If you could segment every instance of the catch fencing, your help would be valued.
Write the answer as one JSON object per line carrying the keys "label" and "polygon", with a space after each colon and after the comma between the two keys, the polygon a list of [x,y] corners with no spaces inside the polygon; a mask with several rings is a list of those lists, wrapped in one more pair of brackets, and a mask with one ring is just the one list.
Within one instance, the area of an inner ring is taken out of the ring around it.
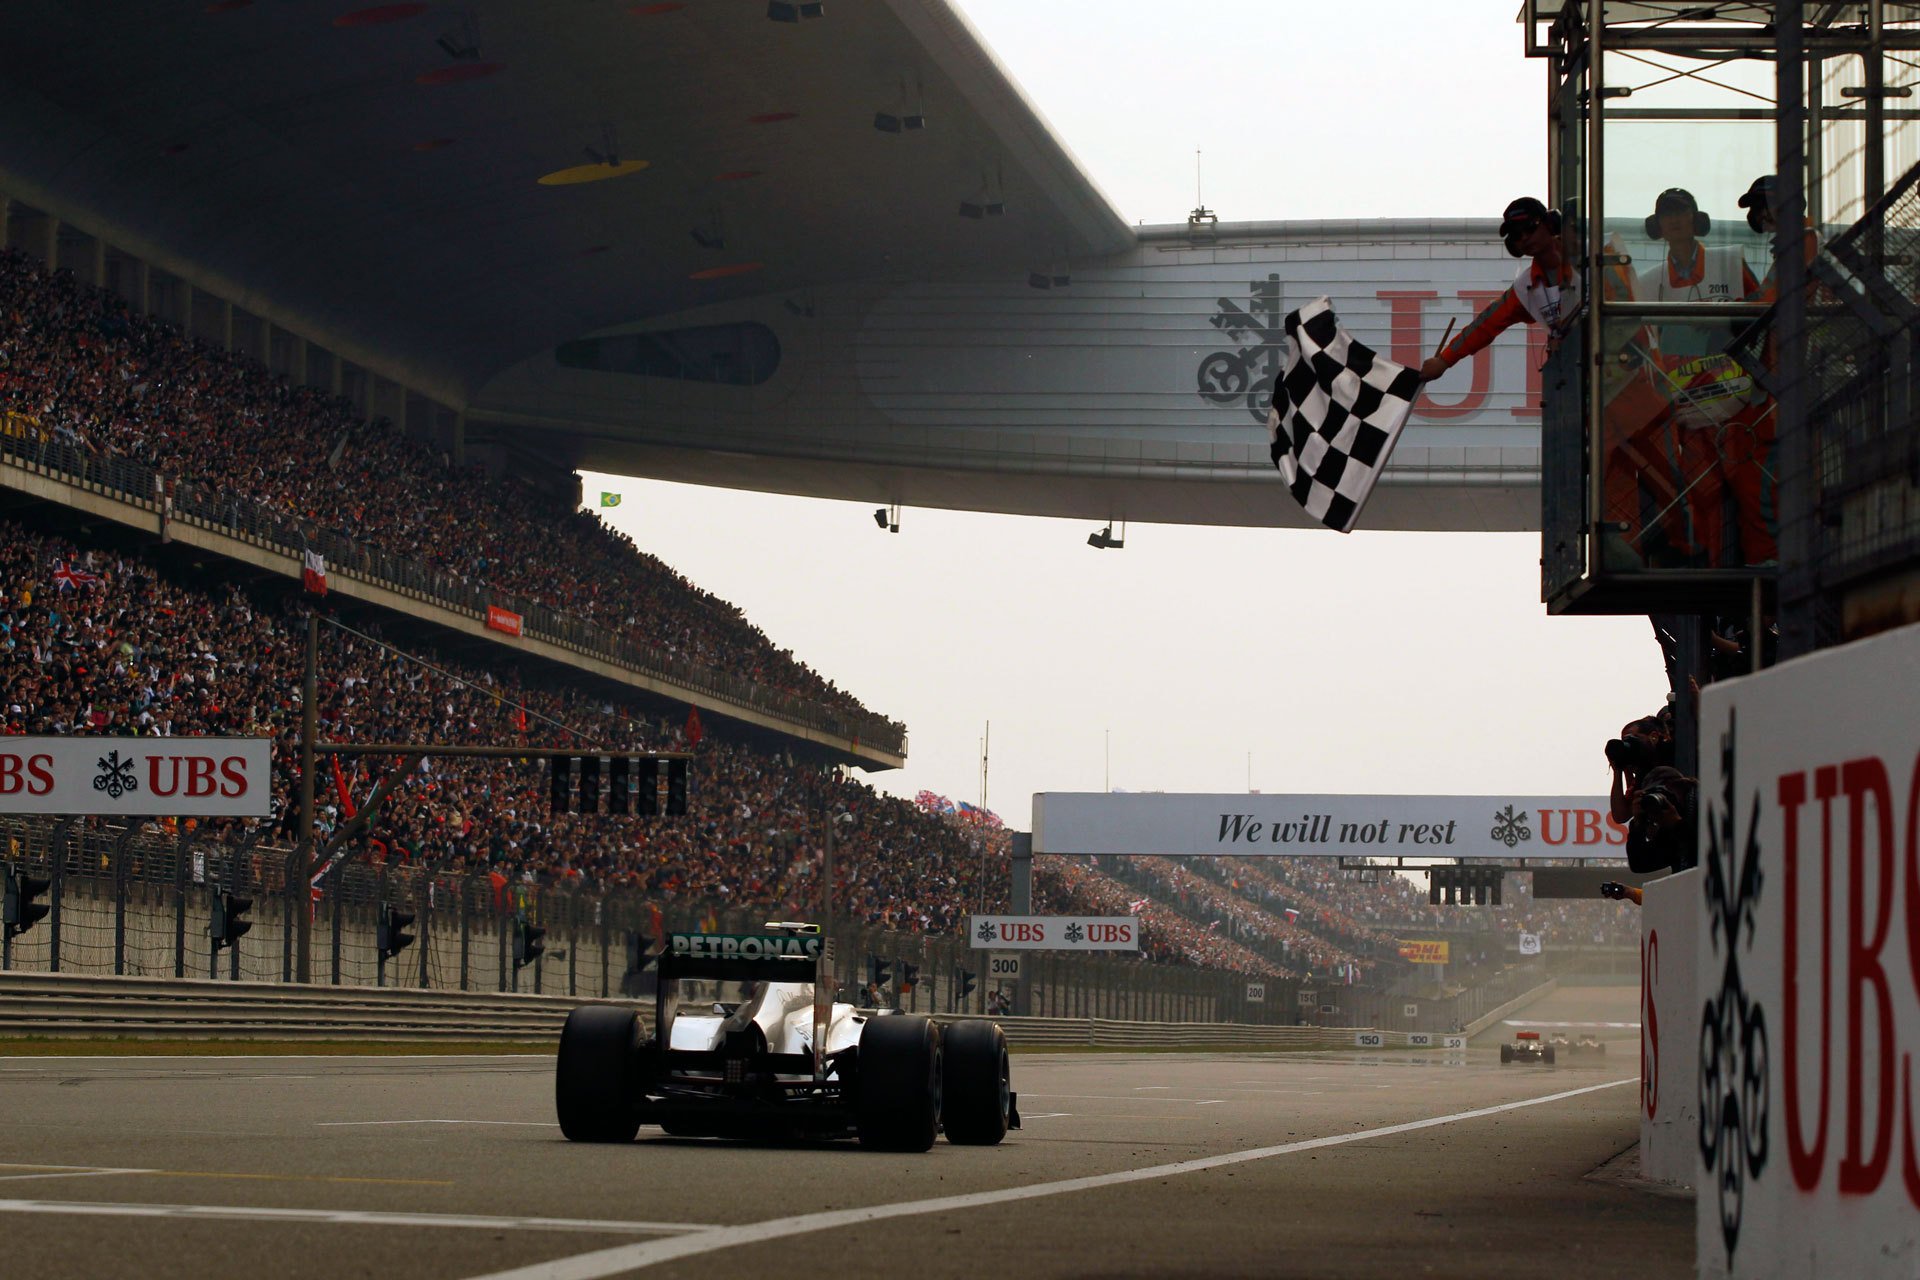
{"label": "catch fencing", "polygon": [[[561,995],[571,999],[616,997],[647,982],[636,966],[640,951],[669,931],[759,932],[769,911],[706,906],[628,889],[507,882],[488,873],[342,861],[309,892],[299,881],[297,852],[261,841],[78,820],[0,817],[0,856],[26,874],[49,879],[52,915],[12,942],[11,966],[15,971],[290,983],[296,975],[296,910],[310,910],[310,975],[317,986]],[[1243,975],[1147,962],[1138,956],[1031,953],[1025,956],[1031,1012],[1039,1016],[1169,1022],[1293,1024],[1301,1014],[1296,984],[1265,980],[1265,1000],[1253,1000]],[[873,1000],[914,1012],[985,1012],[1013,994],[1013,983],[989,978],[986,955],[956,936],[887,930],[842,920],[829,930],[835,942],[834,974],[846,999]],[[215,896],[224,891],[252,899],[251,928],[231,951],[215,954],[208,931]],[[414,943],[381,966],[375,932],[382,903],[413,915]],[[544,956],[523,968],[514,963],[512,940],[516,920],[546,930]],[[1350,1025],[1345,1003],[1331,1002],[1309,1020]],[[888,970],[882,990],[869,992],[875,959]],[[962,972],[971,976],[972,991],[962,994]]]}
{"label": "catch fencing", "polygon": [[[487,873],[341,861],[310,890],[299,882],[299,853],[258,838],[222,839],[220,834],[77,819],[0,816],[0,857],[25,874],[49,879],[51,915],[11,943],[13,971],[292,984],[296,974],[296,911],[309,910],[310,975],[314,986],[612,999],[650,987],[639,956],[667,931],[760,932],[769,910],[705,905],[627,888],[513,883]],[[1538,960],[1483,974],[1467,989],[1411,995],[1320,979],[1278,979],[1154,962],[1130,953],[1021,953],[1030,1016],[1123,1022],[1448,1032],[1542,980]],[[838,920],[827,930],[835,942],[833,972],[844,999],[934,1014],[1011,1012],[1016,982],[990,976],[989,955],[956,934],[901,931]],[[223,891],[253,899],[250,930],[231,951],[215,954],[208,932],[214,899]],[[377,947],[377,923],[383,903],[413,915],[414,942],[382,966]],[[546,931],[544,955],[524,968],[513,961],[513,934],[519,921]],[[881,989],[870,990],[876,962],[887,970]]]}

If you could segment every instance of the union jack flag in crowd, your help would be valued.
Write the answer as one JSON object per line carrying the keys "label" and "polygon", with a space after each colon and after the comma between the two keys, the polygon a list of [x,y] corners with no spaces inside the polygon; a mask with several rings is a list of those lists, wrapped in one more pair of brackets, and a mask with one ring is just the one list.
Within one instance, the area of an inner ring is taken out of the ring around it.
{"label": "union jack flag in crowd", "polygon": [[97,584],[101,581],[100,575],[72,566],[67,561],[54,561],[52,571],[52,579],[58,589],[63,592]]}

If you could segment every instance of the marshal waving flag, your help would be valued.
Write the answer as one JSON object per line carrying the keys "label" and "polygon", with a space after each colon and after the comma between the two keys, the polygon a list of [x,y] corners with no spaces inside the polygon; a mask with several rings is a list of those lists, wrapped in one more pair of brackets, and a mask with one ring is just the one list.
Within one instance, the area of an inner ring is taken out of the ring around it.
{"label": "marshal waving flag", "polygon": [[1273,395],[1268,418],[1272,460],[1297,501],[1311,518],[1338,532],[1350,533],[1409,416],[1420,386],[1417,371],[1386,359],[1355,339],[1340,325],[1328,298],[1323,296],[1287,315],[1284,326],[1290,344],[1285,368]]}

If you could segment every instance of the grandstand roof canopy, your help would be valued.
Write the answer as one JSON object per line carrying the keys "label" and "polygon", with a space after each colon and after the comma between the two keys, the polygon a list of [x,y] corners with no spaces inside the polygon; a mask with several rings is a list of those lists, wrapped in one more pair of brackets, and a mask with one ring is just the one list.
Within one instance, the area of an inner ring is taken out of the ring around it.
{"label": "grandstand roof canopy", "polygon": [[[1277,497],[1265,431],[1265,392],[1279,364],[1281,314],[1320,293],[1333,294],[1358,337],[1400,351],[1510,270],[1482,228],[1406,222],[1129,228],[957,11],[956,0],[823,0],[695,0],[474,0],[366,5],[359,0],[22,0],[0,7],[0,187],[18,202],[117,248],[466,417],[457,441],[532,469],[577,467],[818,496],[1113,520],[1302,525],[1306,517]],[[1366,517],[1374,529],[1519,529],[1537,520],[1538,421],[1511,353],[1449,403],[1431,396]],[[275,367],[324,382],[341,364],[300,358]]]}
{"label": "grandstand roof canopy", "polygon": [[[772,21],[762,0],[358,5],[354,0],[72,3],[26,0],[1,7],[0,166],[16,196],[100,225],[95,231],[290,327],[332,337],[349,359],[413,371],[412,385],[463,406],[496,370],[604,326],[747,296],[886,275],[928,278],[1050,255],[1109,254],[1131,243],[1129,230],[967,26],[944,0],[839,0],[819,19]],[[960,225],[958,203],[992,199],[1019,213]],[[889,135],[873,123],[877,113],[927,116],[933,127]],[[703,227],[728,241],[718,255],[689,234]]]}

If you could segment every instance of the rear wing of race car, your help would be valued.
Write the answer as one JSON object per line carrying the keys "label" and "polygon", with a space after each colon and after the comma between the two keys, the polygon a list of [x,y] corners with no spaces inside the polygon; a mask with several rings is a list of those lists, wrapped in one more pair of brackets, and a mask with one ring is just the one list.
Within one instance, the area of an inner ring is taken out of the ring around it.
{"label": "rear wing of race car", "polygon": [[704,979],[814,984],[812,1043],[815,1075],[821,1074],[824,1030],[831,1013],[835,986],[831,965],[833,954],[832,943],[814,928],[813,932],[786,934],[732,934],[670,933],[659,958],[655,1041],[663,1046],[671,1043],[671,1032],[679,1003],[679,980]]}

